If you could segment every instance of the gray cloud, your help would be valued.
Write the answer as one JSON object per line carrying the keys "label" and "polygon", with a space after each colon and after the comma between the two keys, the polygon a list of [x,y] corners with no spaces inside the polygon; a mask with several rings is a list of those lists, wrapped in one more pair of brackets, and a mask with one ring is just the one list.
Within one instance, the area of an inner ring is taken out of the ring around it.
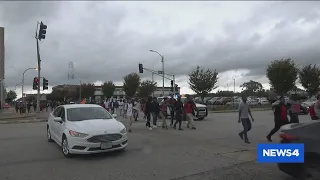
{"label": "gray cloud", "polygon": [[[250,69],[249,77],[265,75],[265,67],[272,60],[288,57],[294,58],[299,64],[308,63],[318,63],[320,55],[316,48],[320,46],[319,35],[319,7],[319,2],[270,2],[255,6],[250,12],[247,18],[223,21],[221,28],[222,34],[214,34],[216,29],[208,25],[215,24],[210,18],[214,15],[218,17],[219,13],[213,14],[208,14],[206,19],[200,19],[196,26],[190,26],[176,30],[183,25],[181,21],[194,20],[185,13],[185,19],[177,19],[159,16],[153,17],[158,14],[152,12],[151,6],[157,6],[153,3],[141,2],[134,3],[100,2],[39,2],[0,2],[0,19],[6,31],[6,72],[7,86],[13,86],[21,81],[21,76],[24,69],[36,66],[35,24],[39,19],[48,25],[47,39],[41,42],[42,76],[46,77],[51,85],[78,82],[68,80],[68,62],[74,62],[74,70],[77,77],[85,82],[103,81],[107,80],[122,81],[122,77],[129,73],[138,71],[138,62],[151,69],[160,70],[161,66],[160,58],[157,54],[149,52],[149,48],[156,50],[164,55],[166,71],[183,77],[198,65],[208,68],[216,69],[220,72],[239,69]],[[216,7],[222,8],[223,3],[213,2],[190,2],[191,7],[208,9]],[[164,13],[183,12],[182,9],[172,7],[162,8],[169,6],[171,2],[161,2],[159,8]],[[30,84],[37,72],[28,72],[26,79]],[[301,30],[310,24],[315,24],[313,29]],[[142,77],[147,78],[151,73],[143,73]],[[136,15],[135,22],[127,20]],[[183,6],[187,8],[188,2]],[[138,31],[131,28],[139,29]]]}

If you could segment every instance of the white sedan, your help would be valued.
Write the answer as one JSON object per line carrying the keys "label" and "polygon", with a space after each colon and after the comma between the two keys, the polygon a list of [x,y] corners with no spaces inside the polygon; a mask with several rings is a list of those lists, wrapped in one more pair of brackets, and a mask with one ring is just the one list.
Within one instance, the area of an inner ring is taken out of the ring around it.
{"label": "white sedan", "polygon": [[47,124],[47,136],[49,143],[54,141],[60,146],[65,157],[70,157],[74,154],[84,154],[97,153],[120,150],[124,150],[128,143],[128,138],[125,126],[120,122],[115,119],[116,115],[112,115],[99,105],[89,104],[70,104],[58,106],[52,113],[50,113]]}

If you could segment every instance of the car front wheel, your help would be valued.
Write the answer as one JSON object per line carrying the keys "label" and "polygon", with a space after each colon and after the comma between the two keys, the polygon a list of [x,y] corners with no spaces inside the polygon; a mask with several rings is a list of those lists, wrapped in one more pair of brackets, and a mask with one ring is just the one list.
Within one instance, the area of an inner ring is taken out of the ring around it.
{"label": "car front wheel", "polygon": [[63,135],[61,147],[63,155],[68,158],[69,158],[73,155],[71,154],[70,154],[68,142],[67,138],[64,136]]}

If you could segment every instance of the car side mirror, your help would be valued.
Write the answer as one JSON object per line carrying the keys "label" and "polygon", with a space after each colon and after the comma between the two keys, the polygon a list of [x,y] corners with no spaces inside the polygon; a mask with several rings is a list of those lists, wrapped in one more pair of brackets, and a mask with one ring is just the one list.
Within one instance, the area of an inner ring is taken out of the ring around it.
{"label": "car side mirror", "polygon": [[113,118],[117,118],[117,114],[112,114]]}
{"label": "car side mirror", "polygon": [[61,117],[54,117],[54,121],[57,122],[62,123],[63,121]]}

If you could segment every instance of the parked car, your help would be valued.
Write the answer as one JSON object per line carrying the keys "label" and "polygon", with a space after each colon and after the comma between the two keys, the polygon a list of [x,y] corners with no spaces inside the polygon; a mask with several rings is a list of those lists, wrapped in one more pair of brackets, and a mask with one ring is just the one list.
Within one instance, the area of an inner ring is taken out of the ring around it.
{"label": "parked car", "polygon": [[315,179],[320,179],[320,135],[319,131],[320,127],[320,121],[315,121],[311,122],[295,124],[291,124],[285,125],[281,128],[280,139],[281,137],[281,143],[303,143],[305,152],[304,155],[305,160],[304,163],[278,163],[278,168],[283,172],[293,177],[298,178],[305,175],[305,169],[312,174]]}
{"label": "parked car", "polygon": [[85,154],[106,152],[111,151],[124,150],[128,144],[128,138],[125,126],[120,122],[115,119],[116,115],[112,115],[99,105],[91,104],[70,104],[59,106],[51,113],[49,115],[46,128],[47,132],[47,138],[49,142],[55,142],[61,146],[61,150],[64,156],[69,158],[74,154]]}

